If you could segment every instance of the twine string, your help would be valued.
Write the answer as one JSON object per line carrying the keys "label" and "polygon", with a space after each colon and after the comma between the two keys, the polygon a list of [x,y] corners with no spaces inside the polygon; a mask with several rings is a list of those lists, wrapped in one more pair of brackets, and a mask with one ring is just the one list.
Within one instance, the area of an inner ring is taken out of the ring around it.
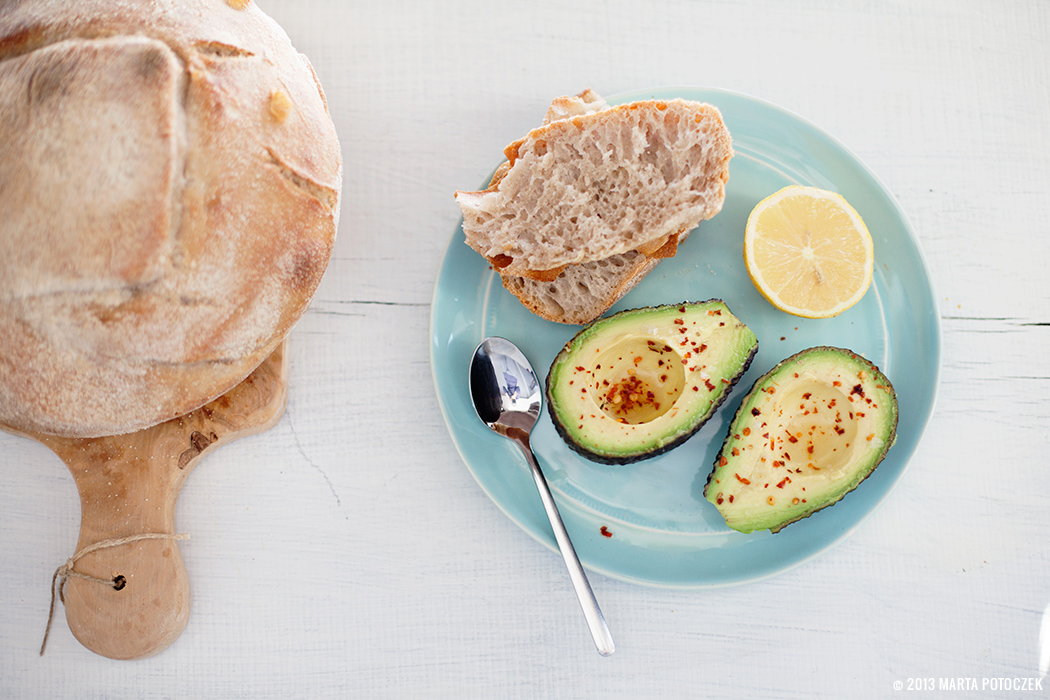
{"label": "twine string", "polygon": [[121,546],[144,540],[184,540],[189,539],[189,533],[140,533],[140,534],[119,538],[103,540],[87,546],[79,550],[66,560],[64,564],[57,568],[52,578],[51,587],[51,598],[48,618],[44,636],[40,650],[41,657],[45,650],[55,610],[56,591],[59,600],[65,605],[64,588],[69,577],[74,577],[113,587],[119,590],[124,586],[118,586],[118,578],[106,579],[91,576],[75,570],[75,565],[78,560],[90,553],[103,549]]}

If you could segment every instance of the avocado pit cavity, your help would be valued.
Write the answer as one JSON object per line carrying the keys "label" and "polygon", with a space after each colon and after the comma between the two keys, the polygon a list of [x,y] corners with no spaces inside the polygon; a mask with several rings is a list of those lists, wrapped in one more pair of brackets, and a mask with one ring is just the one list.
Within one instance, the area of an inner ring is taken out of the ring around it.
{"label": "avocado pit cavity", "polygon": [[629,336],[600,353],[591,373],[594,395],[600,400],[599,407],[605,415],[618,422],[632,424],[648,423],[667,413],[679,398],[685,385],[685,372],[681,355],[662,340],[649,336]]}
{"label": "avocado pit cavity", "polygon": [[838,472],[849,463],[852,447],[856,445],[857,423],[851,411],[847,394],[829,383],[815,380],[800,384],[782,398],[782,416],[786,414],[785,434],[792,446],[797,448],[798,461],[804,461],[808,471],[822,471],[828,476]]}

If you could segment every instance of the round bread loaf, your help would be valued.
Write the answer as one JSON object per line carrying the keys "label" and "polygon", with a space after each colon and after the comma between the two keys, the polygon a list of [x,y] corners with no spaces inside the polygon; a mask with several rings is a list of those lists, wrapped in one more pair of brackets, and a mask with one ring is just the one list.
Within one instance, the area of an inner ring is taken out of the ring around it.
{"label": "round bread loaf", "polygon": [[209,402],[242,380],[278,345],[305,310],[328,264],[337,226],[342,175],[339,146],[322,89],[307,59],[295,50],[283,30],[248,0],[14,0],[0,3],[0,423],[10,429],[83,437],[130,432],[181,415]]}

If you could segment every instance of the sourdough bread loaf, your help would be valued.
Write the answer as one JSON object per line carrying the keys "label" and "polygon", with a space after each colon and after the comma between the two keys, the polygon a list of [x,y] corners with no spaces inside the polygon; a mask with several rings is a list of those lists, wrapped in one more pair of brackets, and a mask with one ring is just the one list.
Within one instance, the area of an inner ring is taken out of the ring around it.
{"label": "sourdough bread loaf", "polygon": [[305,310],[327,266],[337,226],[342,175],[339,146],[322,89],[308,61],[294,49],[285,33],[249,0],[181,0],[175,2],[124,0],[26,0],[0,4],[0,279],[0,424],[12,429],[76,436],[116,434],[143,428],[196,409],[241,381],[277,346]]}

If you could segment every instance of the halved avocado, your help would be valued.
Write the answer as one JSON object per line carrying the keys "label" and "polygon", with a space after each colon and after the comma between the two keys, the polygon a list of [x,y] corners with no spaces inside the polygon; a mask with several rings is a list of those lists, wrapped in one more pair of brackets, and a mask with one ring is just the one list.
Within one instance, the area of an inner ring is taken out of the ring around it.
{"label": "halved avocado", "polygon": [[722,300],[626,310],[602,319],[578,333],[558,354],[547,377],[546,388],[553,424],[570,447],[590,460],[610,464],[624,464],[654,457],[686,441],[712,415],[750,363],[758,347],[755,334],[732,314]]}
{"label": "halved avocado", "polygon": [[837,502],[872,473],[894,441],[898,416],[896,395],[888,379],[874,364],[849,350],[831,347],[812,347],[788,358],[757,380],[735,416],[705,490],[705,497],[718,508],[730,528],[746,533],[764,529],[774,532]]}

